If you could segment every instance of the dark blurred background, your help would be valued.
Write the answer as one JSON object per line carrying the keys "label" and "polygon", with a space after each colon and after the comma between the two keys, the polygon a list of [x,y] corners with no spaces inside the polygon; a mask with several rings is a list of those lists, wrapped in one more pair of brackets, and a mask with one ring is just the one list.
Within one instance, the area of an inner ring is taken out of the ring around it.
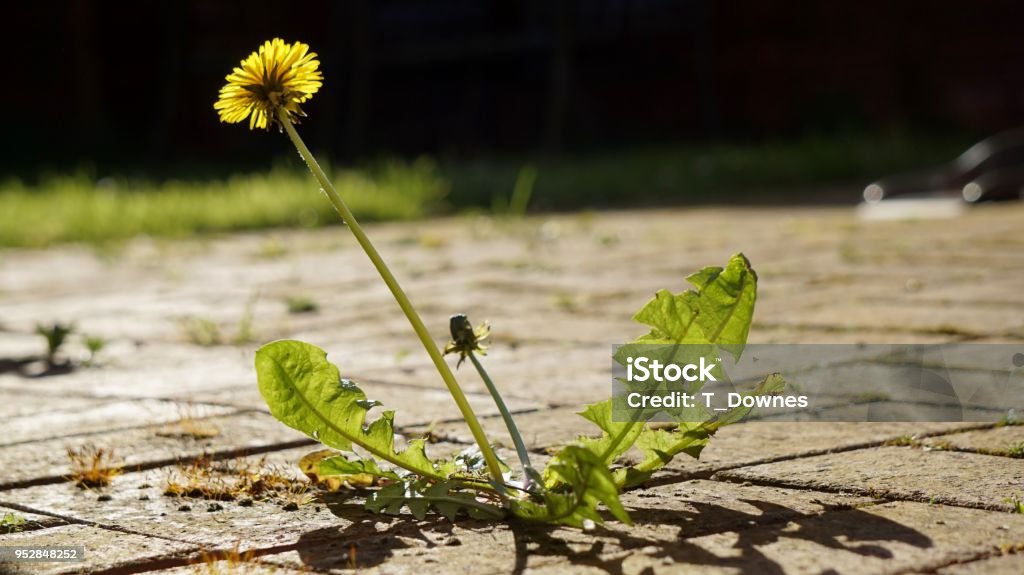
{"label": "dark blurred background", "polygon": [[795,138],[809,134],[904,131],[987,133],[1024,122],[1024,10],[1020,2],[939,0],[928,4],[884,1],[794,1],[782,5],[751,0],[559,0],[518,2],[503,0],[404,0],[286,3],[262,1],[105,2],[80,0],[16,4],[9,24],[15,84],[6,90],[9,108],[1,157],[6,170],[81,161],[164,167],[178,163],[224,160],[259,165],[281,145],[280,138],[253,136],[242,129],[220,125],[211,105],[227,71],[267,38],[307,41],[321,56],[326,86],[309,104],[305,134],[322,153],[345,159],[385,153],[471,156],[510,152],[570,152],[663,142]]}
{"label": "dark blurred background", "polygon": [[[399,0],[285,3],[254,0],[245,3],[206,0],[136,2],[71,0],[10,4],[7,17],[12,84],[5,91],[8,112],[0,156],[0,178],[45,187],[39,174],[82,173],[93,180],[126,175],[158,183],[172,178],[212,181],[282,163],[296,168],[291,147],[278,133],[250,133],[247,127],[220,124],[212,105],[228,71],[268,38],[307,41],[320,56],[326,85],[305,107],[311,117],[299,128],[316,153],[336,166],[362,166],[388,158],[406,162],[429,155],[443,184],[444,206],[425,199],[423,213],[492,205],[520,185],[531,210],[730,201],[735,190],[774,190],[751,199],[824,198],[826,186],[840,185],[843,200],[857,198],[864,183],[887,173],[947,161],[978,139],[1024,123],[1024,5],[1016,1],[938,0],[930,3],[802,0],[780,4],[749,0]],[[538,166],[540,176],[524,178],[523,166]]]}

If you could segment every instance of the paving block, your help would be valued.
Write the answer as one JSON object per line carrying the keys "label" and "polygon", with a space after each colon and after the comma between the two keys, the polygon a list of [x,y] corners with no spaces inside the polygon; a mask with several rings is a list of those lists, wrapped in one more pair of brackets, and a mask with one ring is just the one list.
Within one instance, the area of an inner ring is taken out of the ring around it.
{"label": "paving block", "polygon": [[70,396],[61,397],[56,401],[50,401],[36,390],[32,390],[30,386],[16,390],[0,388],[0,422],[4,422],[10,419],[20,418],[53,411],[70,412],[78,412],[99,407],[108,402],[104,399]]}
{"label": "paving block", "polygon": [[362,573],[418,573],[425,569],[443,569],[449,572],[506,573],[541,565],[565,554],[611,569],[618,563],[614,560],[604,563],[595,556],[600,553],[634,554],[653,546],[670,548],[691,537],[736,529],[748,529],[756,525],[781,525],[833,510],[871,503],[867,498],[762,487],[744,487],[717,482],[695,481],[650,489],[624,496],[623,501],[637,523],[632,527],[613,522],[592,532],[525,522],[489,523],[461,520],[453,524],[445,520],[410,521],[408,517],[379,521],[374,532],[354,532],[342,526],[316,533],[301,542],[297,550],[263,557],[265,562],[315,570],[342,569],[349,565],[349,550],[354,547],[356,564]]}
{"label": "paving block", "polygon": [[[310,446],[283,450],[243,458],[239,461],[260,464],[262,468],[293,480],[294,500],[302,502],[295,510],[286,510],[282,500],[263,500],[245,501],[248,497],[244,495],[225,501],[165,495],[169,479],[178,477],[181,471],[175,466],[126,473],[115,478],[109,487],[101,489],[80,489],[69,483],[46,484],[0,491],[0,505],[18,503],[36,511],[111,528],[136,532],[201,546],[207,549],[229,549],[236,544],[242,550],[273,548],[295,544],[308,533],[339,527],[361,532],[389,519],[364,511],[361,499],[349,499],[351,494],[343,492],[321,501],[314,498],[315,490],[307,490],[308,482],[298,469],[297,462],[303,456],[319,447]],[[452,444],[429,444],[428,455],[434,458],[449,456],[465,447]],[[502,449],[498,455],[507,461],[514,461],[514,454]],[[216,474],[211,485],[220,485],[221,481]]]}
{"label": "paving block", "polygon": [[1000,554],[982,559],[954,564],[939,569],[935,572],[940,575],[1018,575],[1024,572],[1024,555],[1019,552],[1004,555]]}
{"label": "paving block", "polygon": [[939,433],[956,429],[968,424],[945,423],[849,422],[764,422],[755,421],[723,427],[711,440],[709,444],[702,452],[699,461],[681,454],[666,467],[673,472],[708,474],[720,470],[775,460],[783,460],[836,451],[840,452],[860,446],[875,444],[916,433]]}
{"label": "paving block", "polygon": [[1024,457],[1024,426],[1015,425],[1011,426],[1007,425],[988,429],[969,431],[925,438],[920,442],[924,445],[940,449],[948,449],[979,452],[990,455],[999,455],[1020,458]]}
{"label": "paving block", "polygon": [[66,449],[78,449],[87,444],[113,450],[117,460],[129,470],[162,462],[172,462],[198,456],[204,453],[217,453],[269,448],[274,446],[308,439],[305,435],[291,429],[264,413],[245,413],[202,419],[188,419],[170,424],[150,425],[117,431],[95,433],[83,437],[79,436],[36,441],[0,447],[0,459],[5,462],[0,477],[0,489],[33,481],[53,480],[68,476],[71,471]]}
{"label": "paving block", "polygon": [[101,572],[118,569],[130,570],[135,566],[149,562],[171,558],[181,559],[197,551],[197,546],[167,539],[85,525],[75,524],[4,535],[1,543],[6,546],[81,546],[85,547],[84,562],[27,562],[0,564],[0,573],[48,575]]}
{"label": "paving block", "polygon": [[737,481],[750,481],[791,487],[876,494],[888,498],[936,502],[998,510],[1008,510],[1012,507],[1005,499],[1019,492],[1024,482],[1024,460],[967,453],[940,451],[927,451],[911,447],[876,447],[720,471],[716,477]]}
{"label": "paving block", "polygon": [[[437,388],[431,388],[375,382],[357,381],[368,398],[382,402],[383,406],[370,412],[371,419],[383,409],[396,410],[395,425],[400,428],[428,424],[435,421],[462,420],[461,413],[440,380]],[[248,385],[210,390],[189,394],[192,400],[228,404],[245,409],[269,411],[255,383]],[[467,393],[467,398],[479,417],[498,413],[491,396],[479,393]],[[506,398],[506,404],[510,410],[517,411],[537,409],[540,405],[533,401],[524,399]]]}
{"label": "paving block", "polygon": [[922,503],[898,502],[797,517],[784,524],[762,525],[690,538],[665,537],[659,542],[635,541],[632,548],[625,548],[613,539],[602,546],[598,541],[578,549],[564,548],[548,559],[525,559],[532,572],[549,573],[594,573],[612,570],[622,574],[659,573],[900,573],[919,570],[928,572],[956,561],[967,561],[992,552],[1002,546],[1017,544],[1024,529],[1024,516],[1012,515]]}
{"label": "paving block", "polygon": [[232,408],[144,399],[138,400],[110,401],[80,409],[62,409],[62,398],[40,393],[33,401],[48,402],[56,410],[3,419],[0,423],[0,445],[8,445],[58,437],[81,436],[98,432],[174,421],[187,414],[196,417],[202,417],[230,412]]}

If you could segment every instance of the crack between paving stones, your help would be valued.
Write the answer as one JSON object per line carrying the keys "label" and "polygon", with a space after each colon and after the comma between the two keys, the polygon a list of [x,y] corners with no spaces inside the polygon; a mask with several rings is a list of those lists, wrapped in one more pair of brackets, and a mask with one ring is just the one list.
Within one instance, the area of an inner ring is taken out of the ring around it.
{"label": "crack between paving stones", "polygon": [[[15,447],[40,442],[91,436],[107,433],[128,431],[151,428],[164,425],[172,425],[185,419],[185,417],[155,424],[149,423],[97,430],[63,435],[59,435],[0,444],[0,448]],[[193,421],[202,421],[222,417],[230,417],[254,413],[268,413],[261,410],[247,409],[242,409],[232,406],[226,407],[234,407],[237,411],[209,415],[201,417],[186,418]],[[201,405],[215,405],[213,404],[205,403]]]}
{"label": "crack between paving stones", "polygon": [[[67,525],[79,525],[97,528],[105,530],[128,534],[142,536],[150,538],[181,543],[182,541],[170,537],[143,532],[113,524],[106,524],[94,521],[86,520],[71,516],[36,508],[30,506],[7,502],[0,502],[0,505],[23,512],[55,518],[61,520]],[[57,525],[53,527],[58,527],[63,525]]]}
{"label": "crack between paving stones", "polygon": [[[368,384],[402,388],[412,390],[425,391],[436,390],[440,391],[440,388],[418,385],[406,382],[396,381],[392,381],[385,379],[380,379],[371,375],[370,377],[361,379],[357,378],[353,378],[361,387]],[[536,398],[510,394],[503,392],[502,395],[505,398],[533,402],[538,401]],[[478,392],[471,392],[483,397],[485,394]],[[535,410],[543,408],[523,408],[527,410]],[[547,404],[546,407],[553,407],[555,404]],[[432,367],[424,363],[423,367]],[[459,421],[463,420],[460,417]]]}
{"label": "crack between paving stones", "polygon": [[[188,551],[188,556],[163,557],[156,559],[135,561],[107,569],[91,571],[91,575],[131,575],[199,564],[203,563],[203,553],[207,553],[218,558],[226,557],[224,550],[212,551],[207,551],[201,546],[190,543],[195,546],[196,551]],[[257,558],[269,555],[274,555],[296,550],[300,545],[297,543],[261,549],[244,550],[244,554],[251,552],[253,557]],[[261,565],[278,568],[276,564],[257,562]],[[170,541],[181,542],[175,539],[159,537]],[[147,537],[156,537],[151,535]]]}
{"label": "crack between paving stones", "polygon": [[994,504],[989,504],[951,499],[945,496],[924,496],[916,497],[912,495],[856,487],[821,485],[812,485],[781,480],[750,478],[717,477],[717,471],[709,480],[742,485],[751,485],[789,489],[801,491],[819,492],[870,497],[885,502],[905,502],[935,504],[951,507],[1008,513],[1007,509]]}
{"label": "crack between paving stones", "polygon": [[[964,330],[951,331],[943,328],[919,328],[892,326],[886,326],[882,332],[896,334],[925,335],[939,335],[948,336],[952,339],[942,343],[961,343],[994,337],[1004,337],[1016,339],[1021,339],[1020,332],[1011,329],[1000,332],[988,332],[982,333]],[[833,324],[795,323],[786,323],[766,321],[762,321],[757,324],[758,329],[785,329],[799,331],[803,330],[818,331],[825,333],[844,333],[870,331],[875,331],[865,326],[838,326]]]}
{"label": "crack between paving stones", "polygon": [[[178,464],[190,464],[203,456],[214,461],[271,453],[301,447],[319,445],[317,441],[310,439],[300,439],[293,441],[266,445],[257,447],[233,448],[186,457],[170,458],[139,463],[126,466],[126,472],[140,472]],[[12,490],[43,485],[63,483],[68,481],[67,476],[45,476],[0,485],[0,493]],[[0,500],[0,505],[8,505],[9,503]]]}
{"label": "crack between paving stones", "polygon": [[988,559],[997,558],[1006,554],[995,548],[974,552],[970,558],[954,558],[934,561],[922,566],[911,567],[892,572],[891,575],[918,575],[935,574],[941,569],[954,566],[967,565]]}

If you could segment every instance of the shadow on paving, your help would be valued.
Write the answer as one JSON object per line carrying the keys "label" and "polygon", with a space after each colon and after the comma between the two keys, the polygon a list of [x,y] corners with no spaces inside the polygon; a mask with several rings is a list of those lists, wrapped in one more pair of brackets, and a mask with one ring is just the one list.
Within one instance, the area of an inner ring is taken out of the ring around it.
{"label": "shadow on paving", "polygon": [[19,376],[30,379],[42,377],[61,375],[65,375],[73,372],[77,367],[70,362],[48,362],[42,357],[33,357],[23,358],[0,358],[0,374],[13,373]]}
{"label": "shadow on paving", "polygon": [[[547,563],[560,562],[597,569],[612,575],[626,574],[625,561],[639,553],[652,561],[734,569],[741,573],[783,574],[786,568],[761,552],[761,548],[787,539],[821,546],[825,550],[843,551],[870,558],[891,559],[894,553],[884,544],[897,543],[923,549],[933,547],[933,539],[908,526],[848,505],[825,505],[825,513],[804,513],[782,505],[759,500],[740,499],[761,512],[748,513],[713,504],[688,501],[691,510],[633,507],[628,510],[635,521],[634,527],[599,527],[589,532],[511,519],[502,525],[463,519],[454,524],[439,516],[423,521],[398,516],[387,530],[368,537],[384,517],[367,512],[360,506],[339,500],[327,505],[334,515],[356,522],[345,528],[322,528],[302,534],[296,547],[302,567],[315,571],[374,567],[396,559],[417,547],[452,547],[452,554],[480,554],[474,547],[457,549],[463,544],[455,534],[462,532],[492,533],[506,526],[512,533],[514,552],[502,570],[518,574]],[[728,534],[736,541],[724,548],[719,541],[705,541]],[[480,565],[494,565],[493,561],[481,560]],[[712,549],[728,549],[721,555]]]}

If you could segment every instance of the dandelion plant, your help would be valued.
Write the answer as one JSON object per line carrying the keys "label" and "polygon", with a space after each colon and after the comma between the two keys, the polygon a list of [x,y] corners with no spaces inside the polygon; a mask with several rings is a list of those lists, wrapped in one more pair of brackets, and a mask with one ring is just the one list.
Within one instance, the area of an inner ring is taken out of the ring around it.
{"label": "dandelion plant", "polygon": [[[477,356],[485,351],[482,343],[489,333],[485,323],[473,328],[461,313],[450,318],[452,341],[441,352],[396,278],[294,127],[306,115],[300,107],[324,86],[316,54],[303,42],[288,43],[276,37],[245,58],[227,77],[215,107],[223,123],[249,122],[250,130],[277,128],[288,136],[327,197],[377,271],[428,354],[473,435],[476,446],[445,460],[428,457],[425,439],[411,439],[401,450],[395,446],[394,411],[385,411],[372,421],[368,412],[379,405],[329,361],[325,351],[309,343],[291,340],[271,342],[257,350],[255,361],[259,389],[272,414],[283,423],[309,435],[327,447],[305,456],[298,465],[313,480],[329,488],[345,487],[365,491],[366,507],[372,511],[396,514],[408,509],[417,518],[434,511],[453,519],[460,514],[480,519],[499,519],[510,514],[521,518],[586,528],[603,521],[602,508],[625,524],[631,521],[618,496],[622,490],[643,483],[679,453],[697,457],[718,428],[741,419],[748,411],[737,409],[695,422],[677,413],[672,428],[652,428],[643,421],[619,421],[611,399],[587,407],[580,415],[598,426],[595,435],[571,440],[540,472],[533,469],[525,443],[497,387]],[[651,330],[636,344],[701,344],[718,347],[738,356],[746,342],[756,299],[757,277],[744,255],[737,254],[723,267],[708,267],[686,278],[694,287],[677,294],[662,290],[633,317]],[[514,472],[498,459],[444,356],[450,352],[470,361],[489,390],[514,441],[521,468]],[[766,377],[752,394],[778,393],[783,383],[777,376]],[[634,446],[643,457],[636,463],[624,463],[621,457]]]}

